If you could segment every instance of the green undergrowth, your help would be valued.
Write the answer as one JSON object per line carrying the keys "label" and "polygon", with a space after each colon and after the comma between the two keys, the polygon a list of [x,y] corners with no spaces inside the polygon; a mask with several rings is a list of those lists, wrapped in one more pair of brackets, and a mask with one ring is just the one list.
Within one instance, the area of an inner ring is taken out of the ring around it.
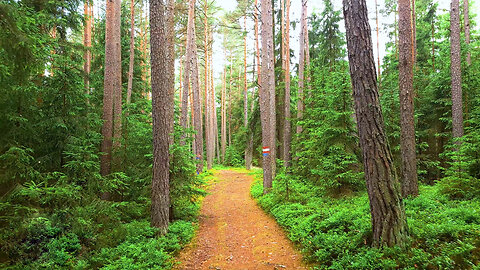
{"label": "green undergrowth", "polygon": [[307,182],[291,177],[286,180],[275,181],[271,192],[264,196],[260,171],[251,189],[251,194],[265,211],[271,214],[287,232],[290,239],[301,246],[302,252],[307,260],[316,264],[315,269],[479,269],[480,251],[480,200],[462,201],[454,201],[439,192],[439,188],[434,186],[421,186],[419,197],[405,200],[410,236],[408,249],[392,248],[378,249],[370,247],[371,229],[368,198],[366,192],[357,193],[347,197],[340,198],[322,197],[319,188]]}
{"label": "green undergrowth", "polygon": [[[0,234],[0,269],[167,269],[171,269],[175,262],[174,257],[179,250],[193,239],[197,225],[197,218],[202,196],[206,193],[200,189],[211,174],[206,173],[194,178],[198,189],[195,196],[176,199],[176,207],[174,211],[175,220],[170,223],[168,233],[163,236],[158,236],[158,230],[150,226],[150,208],[151,204],[147,191],[135,200],[127,201],[106,201],[90,195],[80,188],[72,190],[70,185],[62,189],[58,187],[51,191],[48,186],[23,187],[17,194],[18,198],[0,201],[0,216],[3,228]],[[29,202],[23,201],[22,196],[29,198]]]}

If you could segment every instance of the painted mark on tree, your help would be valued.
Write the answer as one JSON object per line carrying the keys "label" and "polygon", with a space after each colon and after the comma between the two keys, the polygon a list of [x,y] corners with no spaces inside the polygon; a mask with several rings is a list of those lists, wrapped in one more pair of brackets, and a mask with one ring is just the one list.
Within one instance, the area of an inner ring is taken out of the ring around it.
{"label": "painted mark on tree", "polygon": [[270,153],[270,148],[268,147],[263,147],[263,156],[268,156]]}

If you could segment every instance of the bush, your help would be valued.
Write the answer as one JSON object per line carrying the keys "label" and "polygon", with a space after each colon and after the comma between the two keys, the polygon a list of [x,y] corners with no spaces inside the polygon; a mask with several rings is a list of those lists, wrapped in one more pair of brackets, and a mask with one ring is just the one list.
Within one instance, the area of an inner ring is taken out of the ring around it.
{"label": "bush", "polygon": [[410,247],[406,250],[395,248],[378,249],[370,247],[372,233],[367,193],[363,192],[337,199],[319,196],[321,189],[308,182],[292,177],[288,178],[290,194],[288,200],[285,199],[284,184],[275,180],[272,192],[263,196],[261,181],[255,182],[251,189],[251,193],[263,209],[270,213],[287,232],[290,239],[299,244],[307,260],[318,264],[317,269],[468,269],[480,263],[480,210],[480,201],[451,201],[447,196],[441,195],[439,187],[421,187],[420,197],[406,199],[406,211],[410,233]]}

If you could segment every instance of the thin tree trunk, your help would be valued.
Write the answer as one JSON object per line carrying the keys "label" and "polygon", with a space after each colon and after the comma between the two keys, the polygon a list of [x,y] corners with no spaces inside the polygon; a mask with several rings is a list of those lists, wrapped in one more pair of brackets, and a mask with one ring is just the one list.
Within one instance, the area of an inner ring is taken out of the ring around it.
{"label": "thin tree trunk", "polygon": [[83,40],[85,49],[84,58],[84,73],[85,71],[84,86],[86,91],[86,95],[90,93],[90,77],[92,54],[91,48],[92,44],[92,32],[93,18],[92,13],[93,7],[90,0],[85,0],[84,5],[84,15],[85,19],[84,28],[84,35]]}
{"label": "thin tree trunk", "polygon": [[103,139],[101,145],[101,150],[104,154],[100,158],[100,171],[102,176],[105,176],[111,173],[112,149],[113,125],[113,117],[114,93],[117,87],[121,86],[121,82],[118,82],[119,76],[117,68],[117,63],[119,62],[116,58],[118,57],[116,40],[119,40],[114,36],[120,32],[116,28],[120,28],[119,22],[117,19],[117,11],[120,7],[120,0],[107,0],[106,5],[105,48],[104,88],[103,107],[103,118],[102,135]]}
{"label": "thin tree trunk", "polygon": [[432,55],[432,70],[435,71],[435,21],[433,17],[432,19],[431,27],[432,29],[432,39],[431,43]]}
{"label": "thin tree trunk", "polygon": [[[298,90],[297,111],[297,121],[301,121],[303,117],[304,105],[305,68],[306,51],[309,50],[306,46],[306,41],[309,37],[305,35],[308,34],[307,26],[306,21],[307,23],[307,0],[302,0],[302,10],[300,22],[301,22],[300,37],[300,43],[299,66],[299,82],[298,80],[299,86]],[[303,129],[301,125],[297,124],[296,130],[297,134],[302,133]]]}
{"label": "thin tree trunk", "polygon": [[[183,90],[182,111],[180,123],[185,130],[187,128],[188,108],[189,91],[190,83],[190,76],[193,57],[191,54],[193,44],[191,43],[196,41],[193,37],[194,33],[194,4],[192,9],[191,2],[188,11],[187,34],[186,43],[185,48],[186,46],[185,57],[185,64],[183,78]],[[182,139],[180,144],[184,144],[184,140]]]}
{"label": "thin tree trunk", "polygon": [[226,127],[226,68],[224,68],[223,75],[223,80],[221,98],[221,149],[222,161],[221,159],[222,165],[225,161],[226,145],[227,140],[226,135],[227,132]]}
{"label": "thin tree trunk", "polygon": [[165,234],[168,228],[170,200],[169,187],[169,166],[170,158],[169,147],[171,142],[170,133],[173,127],[174,79],[174,60],[173,39],[174,31],[173,27],[174,7],[174,0],[168,0],[166,5],[163,0],[150,0],[150,20],[152,83],[152,107],[153,129],[153,166],[152,189],[151,224],[159,229],[160,234]]}
{"label": "thin tree trunk", "polygon": [[470,32],[469,13],[469,1],[467,0],[463,0],[464,16],[464,26],[465,42],[467,46],[467,52],[466,61],[468,65],[471,65],[471,55],[469,46],[470,44]]}
{"label": "thin tree trunk", "polygon": [[121,0],[116,1],[119,2],[116,6],[115,21],[116,27],[113,29],[114,33],[113,37],[114,37],[115,50],[114,51],[115,58],[114,67],[114,72],[115,80],[114,78],[113,107],[113,139],[112,160],[114,168],[119,169],[120,163],[121,165],[120,156],[116,152],[121,149],[122,129],[122,79],[121,44]]}
{"label": "thin tree trunk", "polygon": [[[192,20],[192,33],[189,40],[190,44],[190,48],[191,64],[190,68],[191,74],[190,79],[192,84],[193,102],[194,117],[193,121],[193,125],[196,133],[195,136],[195,155],[197,162],[197,175],[203,171],[203,132],[201,112],[201,98],[199,86],[198,59],[197,61],[197,50],[195,34],[195,27],[194,20]],[[193,10],[194,13],[195,5],[195,0],[190,0],[189,10]]]}
{"label": "thin tree trunk", "polygon": [[290,98],[291,94],[290,83],[291,80],[290,75],[290,35],[289,37],[290,29],[290,0],[286,0],[286,9],[285,32],[285,72],[284,70],[285,78],[285,89],[284,112],[285,116],[284,121],[284,137],[283,148],[284,146],[283,154],[284,166],[289,168],[290,164],[291,154],[290,155],[291,141],[291,125],[290,121],[291,117],[290,104]]}
{"label": "thin tree trunk", "polygon": [[[454,138],[459,138],[464,135],[463,124],[462,96],[461,77],[461,59],[460,36],[460,21],[459,4],[459,0],[452,0],[451,5],[450,19],[451,47],[451,80],[452,102],[452,132]],[[457,143],[460,144],[459,140]]]}
{"label": "thin tree trunk", "polygon": [[275,157],[275,135],[276,131],[275,108],[275,97],[274,66],[274,48],[273,37],[272,0],[262,0],[261,4],[262,38],[262,81],[260,96],[260,106],[262,131],[263,159],[263,183],[264,193],[268,193],[271,189],[274,175]]}
{"label": "thin tree trunk", "polygon": [[365,176],[370,203],[371,217],[373,228],[373,246],[378,247],[399,245],[404,246],[407,239],[407,228],[405,212],[400,193],[400,187],[394,169],[392,157],[384,130],[384,124],[380,106],[376,78],[370,27],[368,23],[366,0],[343,0],[343,5],[349,62],[357,124],[360,144],[363,154]]}
{"label": "thin tree trunk", "polygon": [[131,99],[133,83],[133,79],[134,59],[134,53],[135,45],[134,41],[135,35],[135,19],[134,0],[130,0],[130,17],[131,15],[130,22],[130,49],[129,54],[130,52],[129,61],[128,81],[127,84],[127,95],[126,99],[127,105],[131,103]]}
{"label": "thin tree trunk", "polygon": [[[245,30],[244,39],[244,89],[243,93],[244,99],[244,126],[246,134],[248,134],[248,95],[247,74],[247,33],[246,14],[244,17],[244,32]],[[249,150],[248,142],[248,138],[246,141],[245,150],[245,163],[246,169],[250,170],[251,168],[251,162],[252,158],[251,154],[252,154]]]}
{"label": "thin tree trunk", "polygon": [[208,43],[209,36],[208,27],[208,4],[207,0],[204,0],[204,13],[205,11],[204,20],[204,41],[205,71],[204,77],[205,91],[205,135],[207,163],[207,169],[212,169],[214,156],[214,139],[212,130],[213,130],[211,103],[211,99],[210,94],[211,91],[210,86],[209,56]]}
{"label": "thin tree trunk", "polygon": [[401,147],[402,169],[401,181],[402,185],[402,195],[405,197],[409,195],[418,196],[418,188],[415,140],[414,114],[413,91],[413,78],[414,56],[414,49],[413,36],[411,24],[415,21],[411,18],[410,5],[410,0],[398,0],[399,10],[399,86],[400,92],[399,96],[400,100],[401,136],[400,135]]}

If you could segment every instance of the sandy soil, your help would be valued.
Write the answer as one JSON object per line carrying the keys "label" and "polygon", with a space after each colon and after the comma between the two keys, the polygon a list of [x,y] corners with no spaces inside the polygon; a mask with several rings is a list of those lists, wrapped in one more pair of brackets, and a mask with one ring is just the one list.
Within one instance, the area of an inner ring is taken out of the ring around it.
{"label": "sandy soil", "polygon": [[244,173],[226,170],[215,173],[219,181],[213,184],[203,202],[201,210],[199,229],[195,238],[178,256],[178,264],[175,269],[215,269],[219,270],[230,269],[240,270],[247,269],[307,269],[299,252],[295,250],[292,244],[286,237],[283,231],[272,218],[263,212],[251,197],[249,191],[254,178]]}

